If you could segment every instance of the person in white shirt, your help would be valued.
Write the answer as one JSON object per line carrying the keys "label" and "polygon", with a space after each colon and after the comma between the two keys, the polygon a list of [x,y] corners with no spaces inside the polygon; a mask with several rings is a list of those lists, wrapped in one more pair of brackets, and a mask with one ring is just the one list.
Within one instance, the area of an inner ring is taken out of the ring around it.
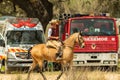
{"label": "person in white shirt", "polygon": [[61,49],[61,43],[59,39],[59,30],[58,32],[59,28],[59,22],[56,20],[52,20],[51,22],[50,20],[50,25],[51,25],[49,29],[48,30],[48,38],[47,45],[50,46],[48,45],[53,46],[58,50],[57,56],[56,54],[57,57],[56,60],[62,59],[61,58],[62,54]]}

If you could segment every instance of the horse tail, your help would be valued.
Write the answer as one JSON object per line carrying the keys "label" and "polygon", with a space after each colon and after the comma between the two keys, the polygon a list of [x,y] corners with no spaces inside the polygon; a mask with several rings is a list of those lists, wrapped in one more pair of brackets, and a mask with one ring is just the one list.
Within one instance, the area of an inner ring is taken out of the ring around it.
{"label": "horse tail", "polygon": [[30,53],[32,52],[30,52],[32,48],[31,46],[28,50],[28,54],[27,59],[30,59],[31,54]]}

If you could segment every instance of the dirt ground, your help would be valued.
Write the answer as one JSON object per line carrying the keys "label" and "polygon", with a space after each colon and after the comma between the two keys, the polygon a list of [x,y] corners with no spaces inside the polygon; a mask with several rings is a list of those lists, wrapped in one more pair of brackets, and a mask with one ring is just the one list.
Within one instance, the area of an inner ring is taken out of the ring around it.
{"label": "dirt ground", "polygon": [[[71,76],[71,74],[68,74],[68,76],[63,75],[60,79],[61,80],[120,80],[120,73],[116,72],[118,73],[114,72],[108,72],[110,73],[106,72],[108,73],[104,72],[94,71],[96,72],[88,72],[90,73],[85,72],[82,74],[83,75],[76,78],[77,77],[73,77],[74,72]],[[27,77],[27,73],[19,73],[17,74],[0,74],[0,80],[28,80],[26,79]],[[60,72],[44,72],[44,73],[47,78],[47,80],[55,80],[57,76]],[[40,74],[39,73],[35,73],[35,72],[31,74],[30,80],[43,80]]]}
{"label": "dirt ground", "polygon": [[[21,73],[19,74],[0,74],[0,80],[28,80],[26,79],[27,77],[27,73]],[[47,80],[55,80],[57,76],[58,73],[59,75],[59,72],[44,72],[45,76],[46,76]],[[31,75],[30,80],[43,80],[40,74],[41,73],[31,73]],[[63,75],[60,80],[65,80],[64,77],[64,75]]]}

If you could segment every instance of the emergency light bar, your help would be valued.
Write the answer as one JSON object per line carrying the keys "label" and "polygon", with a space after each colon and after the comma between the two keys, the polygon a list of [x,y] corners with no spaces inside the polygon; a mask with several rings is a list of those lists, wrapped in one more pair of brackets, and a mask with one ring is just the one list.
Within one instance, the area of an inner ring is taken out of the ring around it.
{"label": "emergency light bar", "polygon": [[60,14],[59,16],[59,20],[63,20],[71,18],[76,17],[89,16],[110,16],[110,13],[97,13],[85,14],[67,14],[63,13],[65,14]]}
{"label": "emergency light bar", "polygon": [[31,28],[35,26],[36,26],[39,21],[37,18],[18,18],[14,19],[10,19],[9,21],[14,27],[19,28],[23,26],[27,26]]}
{"label": "emergency light bar", "polygon": [[71,18],[76,17],[89,16],[89,14],[67,14],[63,13],[65,14],[60,14],[59,16],[59,20],[62,20]]}
{"label": "emergency light bar", "polygon": [[108,16],[106,17],[110,16],[110,13],[92,13],[88,16]]}

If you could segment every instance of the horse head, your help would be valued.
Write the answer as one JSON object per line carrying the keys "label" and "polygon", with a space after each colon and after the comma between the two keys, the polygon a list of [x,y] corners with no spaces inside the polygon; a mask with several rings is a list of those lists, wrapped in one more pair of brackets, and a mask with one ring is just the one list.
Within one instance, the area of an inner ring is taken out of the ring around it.
{"label": "horse head", "polygon": [[80,31],[77,36],[76,40],[76,44],[77,42],[81,48],[84,48],[85,47],[85,43],[83,38],[82,35],[82,31]]}

